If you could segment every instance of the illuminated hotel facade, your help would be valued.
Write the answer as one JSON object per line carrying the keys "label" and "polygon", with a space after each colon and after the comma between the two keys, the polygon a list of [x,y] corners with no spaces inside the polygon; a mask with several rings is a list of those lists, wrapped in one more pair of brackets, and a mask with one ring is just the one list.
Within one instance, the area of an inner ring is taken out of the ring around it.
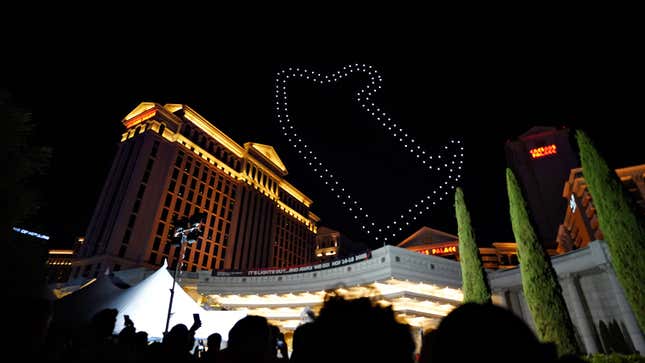
{"label": "illuminated hotel facade", "polygon": [[[219,271],[187,272],[179,283],[199,303],[212,309],[234,310],[265,317],[284,332],[288,341],[295,328],[319,312],[327,293],[334,291],[349,298],[368,296],[383,305],[391,306],[398,319],[414,328],[414,337],[419,348],[421,334],[437,327],[441,319],[462,302],[460,262],[424,254],[393,246],[386,246],[376,250],[340,260],[282,269],[260,269],[243,272]],[[586,353],[609,352],[615,339],[622,339],[627,346],[641,352],[645,351],[645,340],[612,267],[608,249],[604,241],[595,241],[578,250],[551,257],[552,264],[558,276],[568,311]],[[534,324],[523,291],[520,270],[516,267],[487,272],[491,288],[493,303],[511,310],[534,329]],[[155,271],[132,269],[117,273],[122,280],[134,284]],[[602,326],[612,323],[622,327],[620,336],[610,337],[604,335]]]}
{"label": "illuminated hotel facade", "polygon": [[507,141],[505,147],[506,157],[509,168],[514,172],[520,184],[533,220],[539,239],[549,254],[555,253],[558,226],[561,222],[561,216],[566,204],[561,198],[562,180],[566,179],[571,169],[575,168],[580,165],[576,154],[571,146],[569,129],[565,128],[557,129],[553,127],[533,127],[515,140]]}
{"label": "illuminated hotel facade", "polygon": [[[581,168],[571,169],[569,177],[564,186],[562,196],[568,204],[566,209],[564,221],[559,227],[557,238],[557,250],[559,254],[587,246],[592,241],[605,238],[599,226],[598,217]],[[645,163],[615,170],[630,196],[636,203],[640,211],[645,219]]]}
{"label": "illuminated hotel facade", "polygon": [[279,267],[312,262],[318,218],[309,209],[313,201],[286,181],[287,170],[272,146],[249,142],[241,146],[188,106],[177,104],[160,105],[146,102],[139,105],[121,121],[126,129],[88,228],[84,243],[72,267],[72,278],[96,276],[106,269],[117,270],[130,268],[159,266],[167,258],[171,267],[176,266],[180,251],[180,247],[171,245],[174,219],[206,212],[202,237],[186,248],[183,269],[190,271],[231,269],[238,270],[266,267]]}

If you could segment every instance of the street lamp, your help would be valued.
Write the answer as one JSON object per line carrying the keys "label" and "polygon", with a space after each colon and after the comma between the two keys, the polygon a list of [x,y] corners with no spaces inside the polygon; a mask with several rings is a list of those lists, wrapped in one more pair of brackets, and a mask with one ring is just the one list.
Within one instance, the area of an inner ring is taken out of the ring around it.
{"label": "street lamp", "polygon": [[175,229],[171,236],[173,245],[181,247],[173,276],[173,284],[170,290],[170,299],[166,323],[164,335],[168,332],[174,296],[175,287],[178,273],[182,265],[186,247],[186,243],[192,244],[198,239],[203,231],[203,222],[206,216],[206,213],[198,213],[188,218],[182,218],[175,221],[174,225]]}

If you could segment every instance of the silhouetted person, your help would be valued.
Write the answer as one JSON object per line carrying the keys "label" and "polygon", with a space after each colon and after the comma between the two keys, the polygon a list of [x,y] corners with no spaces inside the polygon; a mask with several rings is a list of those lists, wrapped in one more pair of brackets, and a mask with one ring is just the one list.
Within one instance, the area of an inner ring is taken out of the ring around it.
{"label": "silhouetted person", "polygon": [[131,345],[134,343],[134,339],[136,334],[136,330],[134,324],[127,314],[124,316],[125,322],[124,327],[119,334],[119,344],[127,345]]}
{"label": "silhouetted person", "polygon": [[123,361],[137,362],[141,361],[145,358],[147,349],[147,332],[137,332],[133,322],[128,315],[124,315],[125,322],[124,327],[118,335],[118,351],[119,359]]}
{"label": "silhouetted person", "polygon": [[370,298],[361,298],[349,300],[336,296],[332,296],[326,300],[317,318],[304,330],[297,334],[305,333],[303,337],[297,337],[298,342],[294,342],[294,350],[292,354],[299,362],[382,362],[413,363],[414,343],[408,326],[397,322],[391,307],[383,307],[375,303]]}
{"label": "silhouetted person", "polygon": [[237,322],[230,330],[228,339],[227,348],[223,350],[220,356],[222,362],[231,363],[254,363],[271,362],[271,352],[275,352],[275,345],[271,348],[270,337],[270,329],[266,318],[258,316],[248,315]]}
{"label": "silhouetted person", "polygon": [[269,344],[271,348],[270,356],[271,356],[273,362],[288,362],[288,348],[285,341],[284,334],[280,331],[278,327],[273,325],[269,324],[270,332]]}
{"label": "silhouetted person", "polygon": [[419,363],[470,362],[482,362],[489,361],[498,363],[509,362],[554,362],[557,358],[554,344],[541,344],[529,327],[518,317],[508,310],[492,304],[484,304],[466,303],[455,309],[444,317],[436,330],[425,335]]}
{"label": "silhouetted person", "polygon": [[307,361],[300,358],[301,355],[314,350],[315,339],[314,338],[314,326],[311,322],[300,325],[296,328],[293,335],[292,346],[292,353],[290,358],[290,362],[297,363],[306,363]]}
{"label": "silhouetted person", "polygon": [[[6,305],[6,314],[3,315],[3,325],[10,329],[10,334],[3,334],[3,344],[15,351],[26,352],[35,359],[45,359],[47,339],[53,312],[52,302],[44,298],[28,296],[20,296]],[[10,299],[15,298],[11,295]]]}
{"label": "silhouetted person", "polygon": [[221,335],[218,333],[214,333],[209,335],[207,339],[207,348],[208,348],[206,352],[202,353],[201,361],[206,362],[219,362],[218,357],[220,353],[221,339]]}
{"label": "silhouetted person", "polygon": [[164,338],[162,343],[163,347],[163,360],[177,362],[193,361],[195,360],[193,356],[190,352],[194,343],[194,336],[188,328],[183,324],[177,324],[172,328]]}
{"label": "silhouetted person", "polygon": [[118,312],[116,309],[103,309],[94,315],[91,320],[89,325],[82,331],[73,344],[70,358],[73,360],[84,361],[110,361],[117,359],[118,353],[116,347],[116,343],[113,334],[114,329]]}

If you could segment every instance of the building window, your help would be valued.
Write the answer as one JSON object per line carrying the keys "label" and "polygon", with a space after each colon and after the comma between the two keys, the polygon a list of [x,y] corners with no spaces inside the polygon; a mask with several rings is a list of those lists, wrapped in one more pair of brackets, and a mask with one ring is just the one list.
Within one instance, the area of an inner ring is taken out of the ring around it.
{"label": "building window", "polygon": [[141,199],[143,197],[145,190],[145,185],[141,184],[137,194],[137,198]]}
{"label": "building window", "polygon": [[154,141],[153,146],[151,152],[151,156],[156,158],[158,150],[159,146],[159,141]]}
{"label": "building window", "polygon": [[140,206],[141,200],[139,199],[137,199],[134,204],[133,209],[133,213],[137,214]]}
{"label": "building window", "polygon": [[124,244],[128,244],[131,236],[131,231],[130,229],[126,229],[122,242]]}
{"label": "building window", "polygon": [[166,220],[168,216],[169,210],[167,208],[163,208],[161,215],[161,220]]}
{"label": "building window", "polygon": [[165,207],[170,207],[170,206],[172,200],[172,196],[171,194],[167,194],[166,197],[164,204]]}
{"label": "building window", "polygon": [[160,246],[161,241],[161,237],[158,236],[154,238],[153,246],[152,247],[153,251],[158,251]]}
{"label": "building window", "polygon": [[136,219],[136,215],[134,214],[130,216],[128,224],[128,228],[132,228],[134,225]]}

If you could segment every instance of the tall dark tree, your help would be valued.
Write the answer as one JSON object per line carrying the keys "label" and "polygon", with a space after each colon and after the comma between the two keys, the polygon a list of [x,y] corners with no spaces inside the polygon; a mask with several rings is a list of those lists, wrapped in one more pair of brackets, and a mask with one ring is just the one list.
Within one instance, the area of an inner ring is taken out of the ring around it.
{"label": "tall dark tree", "polygon": [[476,243],[474,232],[472,228],[470,215],[465,202],[463,192],[461,188],[457,188],[455,194],[455,210],[458,227],[459,247],[459,252],[462,275],[462,289],[464,297],[464,303],[473,302],[482,304],[491,302],[491,293],[479,254],[479,250]]}
{"label": "tall dark tree", "polygon": [[579,353],[579,348],[575,335],[575,331],[568,312],[557,277],[548,257],[538,239],[530,221],[525,201],[516,178],[511,170],[507,168],[506,175],[512,227],[517,245],[523,291],[538,334],[542,341],[555,342],[559,355]]}
{"label": "tall dark tree", "polygon": [[610,169],[606,162],[600,155],[587,135],[581,131],[577,131],[576,136],[580,152],[583,173],[597,213],[599,225],[603,233],[611,254],[612,264],[618,280],[623,288],[641,329],[645,332],[645,289],[642,285],[645,281],[645,220],[639,215],[636,204],[629,196],[627,191],[618,177],[614,170]]}
{"label": "tall dark tree", "polygon": [[46,147],[33,146],[30,139],[33,131],[33,125],[31,121],[31,114],[19,108],[12,102],[11,95],[5,90],[0,89],[0,123],[3,128],[2,141],[0,145],[0,159],[3,170],[0,176],[0,194],[3,198],[0,219],[0,241],[8,241],[11,232],[11,228],[23,219],[37,210],[38,188],[34,187],[34,178],[43,173],[49,164],[51,156],[51,150]]}
{"label": "tall dark tree", "polygon": [[40,288],[45,282],[45,260],[47,253],[46,247],[42,241],[31,237],[22,238],[12,231],[13,227],[18,225],[28,216],[37,210],[38,202],[38,176],[43,174],[49,164],[51,153],[49,148],[32,145],[33,126],[30,113],[17,107],[13,102],[10,94],[5,90],[0,89],[0,123],[3,127],[2,142],[0,142],[0,164],[3,168],[0,178],[0,194],[2,198],[0,212],[0,240],[5,248],[5,259],[0,275],[9,277],[19,270],[24,272],[20,279],[13,277],[9,278],[5,285],[10,292],[17,294],[26,294],[24,290]]}

